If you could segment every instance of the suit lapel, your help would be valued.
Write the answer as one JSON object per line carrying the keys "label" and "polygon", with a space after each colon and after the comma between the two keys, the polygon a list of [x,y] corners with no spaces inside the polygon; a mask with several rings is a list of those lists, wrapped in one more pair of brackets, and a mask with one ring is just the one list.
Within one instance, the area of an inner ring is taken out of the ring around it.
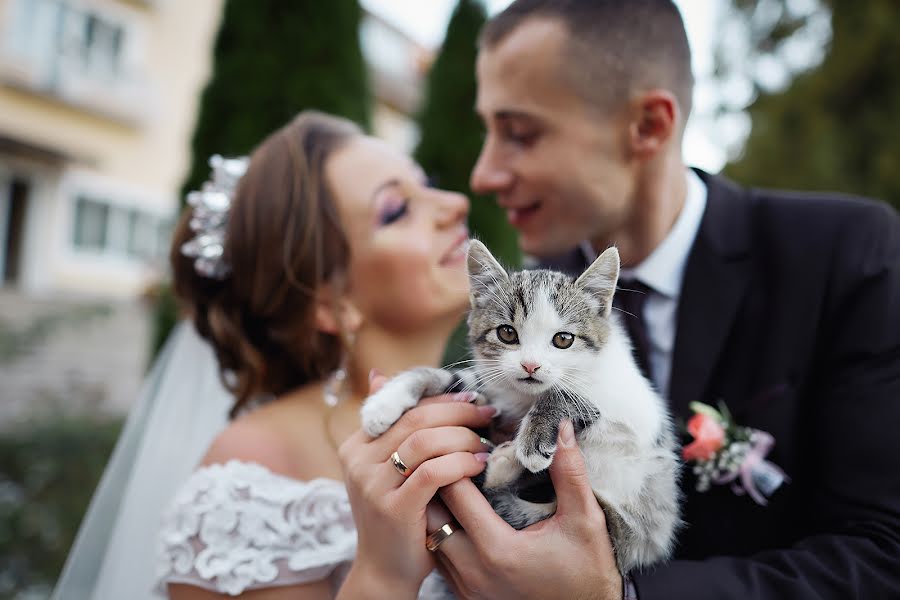
{"label": "suit lapel", "polygon": [[670,403],[676,416],[687,417],[689,403],[703,398],[714,369],[751,279],[749,240],[751,200],[745,191],[724,180],[698,172],[708,187],[707,206],[686,266],[679,303],[671,378],[669,389]]}

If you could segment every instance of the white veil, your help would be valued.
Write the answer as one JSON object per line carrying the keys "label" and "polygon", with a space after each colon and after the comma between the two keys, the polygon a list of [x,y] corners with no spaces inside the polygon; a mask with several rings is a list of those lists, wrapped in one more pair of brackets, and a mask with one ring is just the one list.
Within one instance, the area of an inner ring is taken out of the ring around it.
{"label": "white veil", "polygon": [[87,511],[52,596],[54,600],[97,600],[154,598],[156,537],[162,512],[179,487],[194,469],[218,431],[225,427],[232,398],[220,382],[217,362],[211,348],[196,332],[192,324],[183,321],[173,331],[153,367],[128,418]]}

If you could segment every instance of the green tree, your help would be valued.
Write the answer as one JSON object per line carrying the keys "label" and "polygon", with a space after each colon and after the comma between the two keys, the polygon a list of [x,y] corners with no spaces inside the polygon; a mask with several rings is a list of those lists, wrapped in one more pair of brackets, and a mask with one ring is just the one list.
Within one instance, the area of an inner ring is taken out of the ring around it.
{"label": "green tree", "polygon": [[[192,146],[192,162],[182,190],[182,200],[190,189],[198,189],[209,175],[208,158],[215,153],[231,156],[247,154],[267,135],[287,122],[302,109],[312,108],[347,117],[369,129],[371,98],[358,33],[362,12],[356,0],[227,0],[215,43],[213,73],[202,95]],[[154,316],[153,355],[157,353],[177,318],[169,289],[164,285],[159,296],[159,304]]]}
{"label": "green tree", "polygon": [[208,159],[212,154],[235,155],[246,154],[268,134],[284,124],[302,109],[313,108],[350,118],[368,128],[371,99],[358,34],[361,10],[356,0],[253,0],[227,0],[214,48],[213,74],[202,95],[197,123],[192,142],[192,164],[183,192],[197,188],[209,175]]}
{"label": "green tree", "polygon": [[[871,0],[861,3],[850,0],[821,0],[818,9],[805,15],[792,14],[790,1],[732,0],[733,7],[748,25],[754,59],[747,63],[790,61],[791,46],[808,33],[809,24],[829,15],[831,35],[820,63],[794,75],[784,90],[768,91],[757,82],[758,95],[748,109],[752,122],[752,128],[741,156],[726,168],[726,173],[738,180],[755,185],[850,192],[883,199],[900,208],[900,170],[897,166],[900,155],[900,137],[896,133],[896,124],[900,118],[900,37],[896,33],[896,25],[900,20],[900,4],[893,0]],[[767,9],[772,18],[759,18]]]}
{"label": "green tree", "polygon": [[[421,139],[414,153],[415,158],[441,188],[458,191],[470,195],[469,177],[479,153],[483,137],[483,126],[473,109],[476,99],[475,63],[477,52],[476,42],[478,34],[486,19],[485,9],[479,0],[460,0],[449,21],[443,45],[428,75],[424,104],[418,119],[421,132]],[[518,265],[521,259],[515,234],[502,211],[491,198],[477,196],[472,198],[469,223],[472,234],[482,240],[506,265]]]}

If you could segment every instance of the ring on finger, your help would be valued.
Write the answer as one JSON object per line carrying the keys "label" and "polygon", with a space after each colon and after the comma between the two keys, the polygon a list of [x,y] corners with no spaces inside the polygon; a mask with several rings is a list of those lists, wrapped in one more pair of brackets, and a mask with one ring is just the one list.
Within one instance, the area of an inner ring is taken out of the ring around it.
{"label": "ring on finger", "polygon": [[400,457],[397,451],[394,451],[390,457],[391,462],[398,472],[405,477],[410,473],[410,469],[403,461]]}
{"label": "ring on finger", "polygon": [[457,522],[452,520],[427,536],[426,541],[426,547],[429,551],[433,552],[437,551],[441,544],[449,538],[454,533],[461,528]]}

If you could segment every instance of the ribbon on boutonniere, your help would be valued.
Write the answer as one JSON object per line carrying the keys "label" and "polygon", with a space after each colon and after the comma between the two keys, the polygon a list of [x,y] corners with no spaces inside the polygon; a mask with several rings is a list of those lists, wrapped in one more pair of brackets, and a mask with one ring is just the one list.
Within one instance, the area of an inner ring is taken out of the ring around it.
{"label": "ribbon on boutonniere", "polygon": [[694,414],[687,423],[688,432],[694,440],[683,448],[682,455],[686,462],[693,465],[693,472],[697,478],[696,490],[706,492],[712,484],[719,485],[731,484],[732,491],[738,495],[748,494],[756,503],[765,506],[769,498],[783,483],[789,483],[790,479],[782,469],[765,458],[776,441],[768,432],[736,425],[724,403],[720,402],[718,409],[700,402],[692,402],[689,406]]}

